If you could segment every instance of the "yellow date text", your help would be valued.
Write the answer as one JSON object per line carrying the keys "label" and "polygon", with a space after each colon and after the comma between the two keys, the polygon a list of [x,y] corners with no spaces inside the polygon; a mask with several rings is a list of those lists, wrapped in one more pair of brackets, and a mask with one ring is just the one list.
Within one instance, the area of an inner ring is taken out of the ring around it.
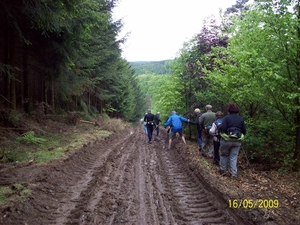
{"label": "yellow date text", "polygon": [[229,209],[230,208],[236,209],[241,208],[250,209],[254,208],[267,209],[275,209],[279,207],[279,200],[277,199],[229,199],[228,202]]}

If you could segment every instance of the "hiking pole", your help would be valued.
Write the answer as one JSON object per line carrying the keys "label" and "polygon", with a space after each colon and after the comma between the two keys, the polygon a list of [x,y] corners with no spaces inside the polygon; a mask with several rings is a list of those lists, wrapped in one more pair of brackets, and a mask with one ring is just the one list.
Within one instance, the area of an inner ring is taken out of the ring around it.
{"label": "hiking pole", "polygon": [[153,133],[156,129],[157,131],[158,126],[155,126],[154,131],[153,129]]}
{"label": "hiking pole", "polygon": [[247,163],[247,165],[252,172],[253,172],[252,167],[251,169],[250,163],[245,150],[244,149],[242,144],[241,143],[241,148],[244,153]]}

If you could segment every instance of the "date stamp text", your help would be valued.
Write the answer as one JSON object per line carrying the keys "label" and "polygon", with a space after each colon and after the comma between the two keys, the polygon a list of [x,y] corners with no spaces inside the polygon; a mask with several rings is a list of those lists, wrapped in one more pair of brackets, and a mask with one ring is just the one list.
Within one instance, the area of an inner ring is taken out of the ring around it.
{"label": "date stamp text", "polygon": [[229,209],[230,208],[236,209],[241,208],[246,208],[250,209],[254,208],[267,209],[275,209],[279,207],[279,200],[277,199],[233,199],[229,199],[228,202]]}

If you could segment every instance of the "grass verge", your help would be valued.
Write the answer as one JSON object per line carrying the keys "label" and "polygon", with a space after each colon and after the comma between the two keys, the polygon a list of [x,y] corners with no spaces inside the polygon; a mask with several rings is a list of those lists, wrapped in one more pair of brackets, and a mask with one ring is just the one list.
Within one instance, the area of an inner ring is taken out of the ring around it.
{"label": "grass verge", "polygon": [[25,187],[25,186],[21,184],[17,184],[19,183],[8,186],[0,186],[0,203],[6,202],[7,201],[12,198],[16,201],[26,201],[31,194],[31,190]]}
{"label": "grass verge", "polygon": [[119,119],[110,119],[101,122],[101,126],[94,126],[90,124],[79,124],[76,126],[69,126],[65,124],[50,123],[43,127],[38,128],[43,131],[35,133],[32,130],[21,135],[14,133],[11,134],[9,138],[4,139],[0,146],[0,163],[15,162],[28,162],[45,163],[63,156],[70,152],[80,148],[84,145],[109,136],[114,132],[125,128],[125,124]]}

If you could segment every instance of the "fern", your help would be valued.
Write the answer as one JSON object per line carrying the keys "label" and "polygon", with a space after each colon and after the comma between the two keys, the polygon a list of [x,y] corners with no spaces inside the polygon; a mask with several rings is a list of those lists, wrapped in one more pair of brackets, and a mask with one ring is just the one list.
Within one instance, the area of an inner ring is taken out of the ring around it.
{"label": "fern", "polygon": [[35,137],[34,136],[34,131],[30,131],[28,132],[27,132],[20,137],[17,138],[17,140],[23,142],[31,144],[40,144],[46,141],[46,139]]}

